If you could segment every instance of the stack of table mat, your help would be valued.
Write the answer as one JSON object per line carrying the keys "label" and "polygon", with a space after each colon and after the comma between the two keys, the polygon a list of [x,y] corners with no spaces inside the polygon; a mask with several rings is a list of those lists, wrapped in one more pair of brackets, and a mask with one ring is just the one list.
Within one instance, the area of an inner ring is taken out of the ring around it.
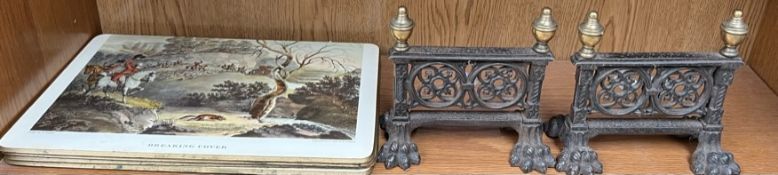
{"label": "stack of table mat", "polygon": [[283,174],[313,173],[320,174],[368,174],[374,164],[376,148],[376,107],[378,68],[378,48],[371,44],[179,37],[114,35],[104,34],[94,38],[64,70],[0,140],[0,148],[7,163],[15,165],[76,168],[218,173]]}

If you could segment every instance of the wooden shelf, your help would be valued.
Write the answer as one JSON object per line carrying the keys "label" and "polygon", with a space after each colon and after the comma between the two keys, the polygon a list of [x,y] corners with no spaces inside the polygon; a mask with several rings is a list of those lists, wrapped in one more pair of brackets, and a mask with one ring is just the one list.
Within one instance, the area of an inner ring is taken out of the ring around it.
{"label": "wooden shelf", "polygon": [[[724,132],[722,141],[724,149],[732,151],[744,174],[778,173],[778,161],[775,157],[778,153],[778,133],[774,132],[778,127],[778,98],[750,68],[746,66],[739,70],[729,91],[725,103]],[[462,130],[440,129],[417,129],[412,138],[418,144],[422,158],[421,165],[411,167],[407,172],[397,168],[386,170],[382,164],[376,164],[374,174],[396,174],[401,173],[424,174],[479,173],[495,174],[522,173],[517,167],[509,167],[508,157],[517,136],[513,131],[494,129]],[[689,159],[697,144],[692,141],[668,136],[600,136],[590,141],[591,146],[598,152],[606,173],[627,174],[643,173],[654,174],[689,174]],[[567,113],[572,99],[574,80],[574,66],[565,60],[550,63],[542,94],[542,114],[545,120],[556,114]],[[128,171],[25,167],[0,164],[0,174],[32,174],[41,175],[64,174],[162,174],[157,172],[140,172]],[[380,111],[387,111],[391,100],[391,86],[382,85],[380,91]],[[381,83],[391,83],[391,66],[386,58],[382,57]],[[553,155],[557,155],[561,148],[561,141],[544,138],[544,142],[550,145]],[[551,168],[548,173],[558,173]],[[380,143],[386,140],[382,137]]]}

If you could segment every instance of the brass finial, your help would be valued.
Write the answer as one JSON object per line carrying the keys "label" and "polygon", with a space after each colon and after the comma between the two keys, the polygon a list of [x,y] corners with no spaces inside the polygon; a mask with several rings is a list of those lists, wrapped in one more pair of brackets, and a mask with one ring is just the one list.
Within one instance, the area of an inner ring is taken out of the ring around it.
{"label": "brass finial", "polygon": [[744,40],[748,32],[748,26],[744,21],[742,15],[743,15],[741,10],[735,10],[732,18],[726,21],[721,24],[722,39],[724,40],[725,46],[719,51],[723,56],[730,57],[737,57],[739,54],[737,50],[737,46]]}
{"label": "brass finial", "polygon": [[411,36],[414,25],[413,19],[410,19],[407,10],[404,6],[398,7],[398,14],[393,19],[390,23],[390,28],[393,35],[396,41],[394,48],[394,50],[399,51],[405,51],[409,49],[409,46],[407,42],[408,38]]}
{"label": "brass finial", "polygon": [[534,51],[540,53],[545,53],[549,52],[548,41],[550,41],[553,37],[557,28],[557,23],[553,18],[551,9],[547,7],[544,7],[541,12],[541,14],[533,23],[533,35],[537,41],[533,48]]}
{"label": "brass finial", "polygon": [[590,11],[585,21],[578,26],[578,30],[583,47],[578,51],[578,55],[584,58],[593,58],[595,55],[595,47],[599,42],[604,32],[604,28],[598,21],[598,15],[596,11]]}

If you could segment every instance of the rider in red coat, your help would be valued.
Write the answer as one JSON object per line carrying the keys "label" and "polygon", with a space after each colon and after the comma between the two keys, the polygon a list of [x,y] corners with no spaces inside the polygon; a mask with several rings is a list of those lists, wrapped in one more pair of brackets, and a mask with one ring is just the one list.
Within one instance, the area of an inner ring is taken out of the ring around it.
{"label": "rider in red coat", "polygon": [[112,76],[111,80],[117,83],[119,79],[123,76],[127,76],[135,73],[138,72],[137,64],[135,63],[135,59],[145,58],[146,56],[139,54],[125,60],[124,61],[124,68],[121,72],[117,72]]}

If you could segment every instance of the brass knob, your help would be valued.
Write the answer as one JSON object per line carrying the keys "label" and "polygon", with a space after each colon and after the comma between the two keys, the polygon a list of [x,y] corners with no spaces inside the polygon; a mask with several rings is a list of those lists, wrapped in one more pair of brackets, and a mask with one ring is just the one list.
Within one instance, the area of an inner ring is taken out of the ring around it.
{"label": "brass knob", "polygon": [[396,41],[394,46],[394,50],[399,51],[407,51],[409,48],[407,41],[411,35],[413,30],[414,24],[413,20],[409,18],[407,10],[404,6],[398,7],[398,13],[389,24],[392,34]]}
{"label": "brass knob", "polygon": [[604,28],[598,21],[598,15],[596,11],[589,12],[585,21],[578,26],[578,29],[581,42],[583,44],[582,48],[578,51],[578,55],[583,58],[593,58],[596,54],[595,46],[599,43],[604,32]]}
{"label": "brass knob", "polygon": [[553,18],[551,9],[547,7],[544,7],[541,12],[541,14],[538,18],[534,20],[533,25],[533,34],[536,40],[537,41],[533,47],[533,51],[540,53],[545,53],[549,52],[549,48],[548,43],[553,37],[557,28],[557,23]]}
{"label": "brass knob", "polygon": [[737,57],[739,54],[737,50],[738,45],[745,39],[748,32],[748,26],[744,21],[742,15],[743,15],[741,10],[735,10],[732,18],[722,23],[721,26],[722,40],[724,41],[725,45],[720,51],[721,54],[726,57]]}

